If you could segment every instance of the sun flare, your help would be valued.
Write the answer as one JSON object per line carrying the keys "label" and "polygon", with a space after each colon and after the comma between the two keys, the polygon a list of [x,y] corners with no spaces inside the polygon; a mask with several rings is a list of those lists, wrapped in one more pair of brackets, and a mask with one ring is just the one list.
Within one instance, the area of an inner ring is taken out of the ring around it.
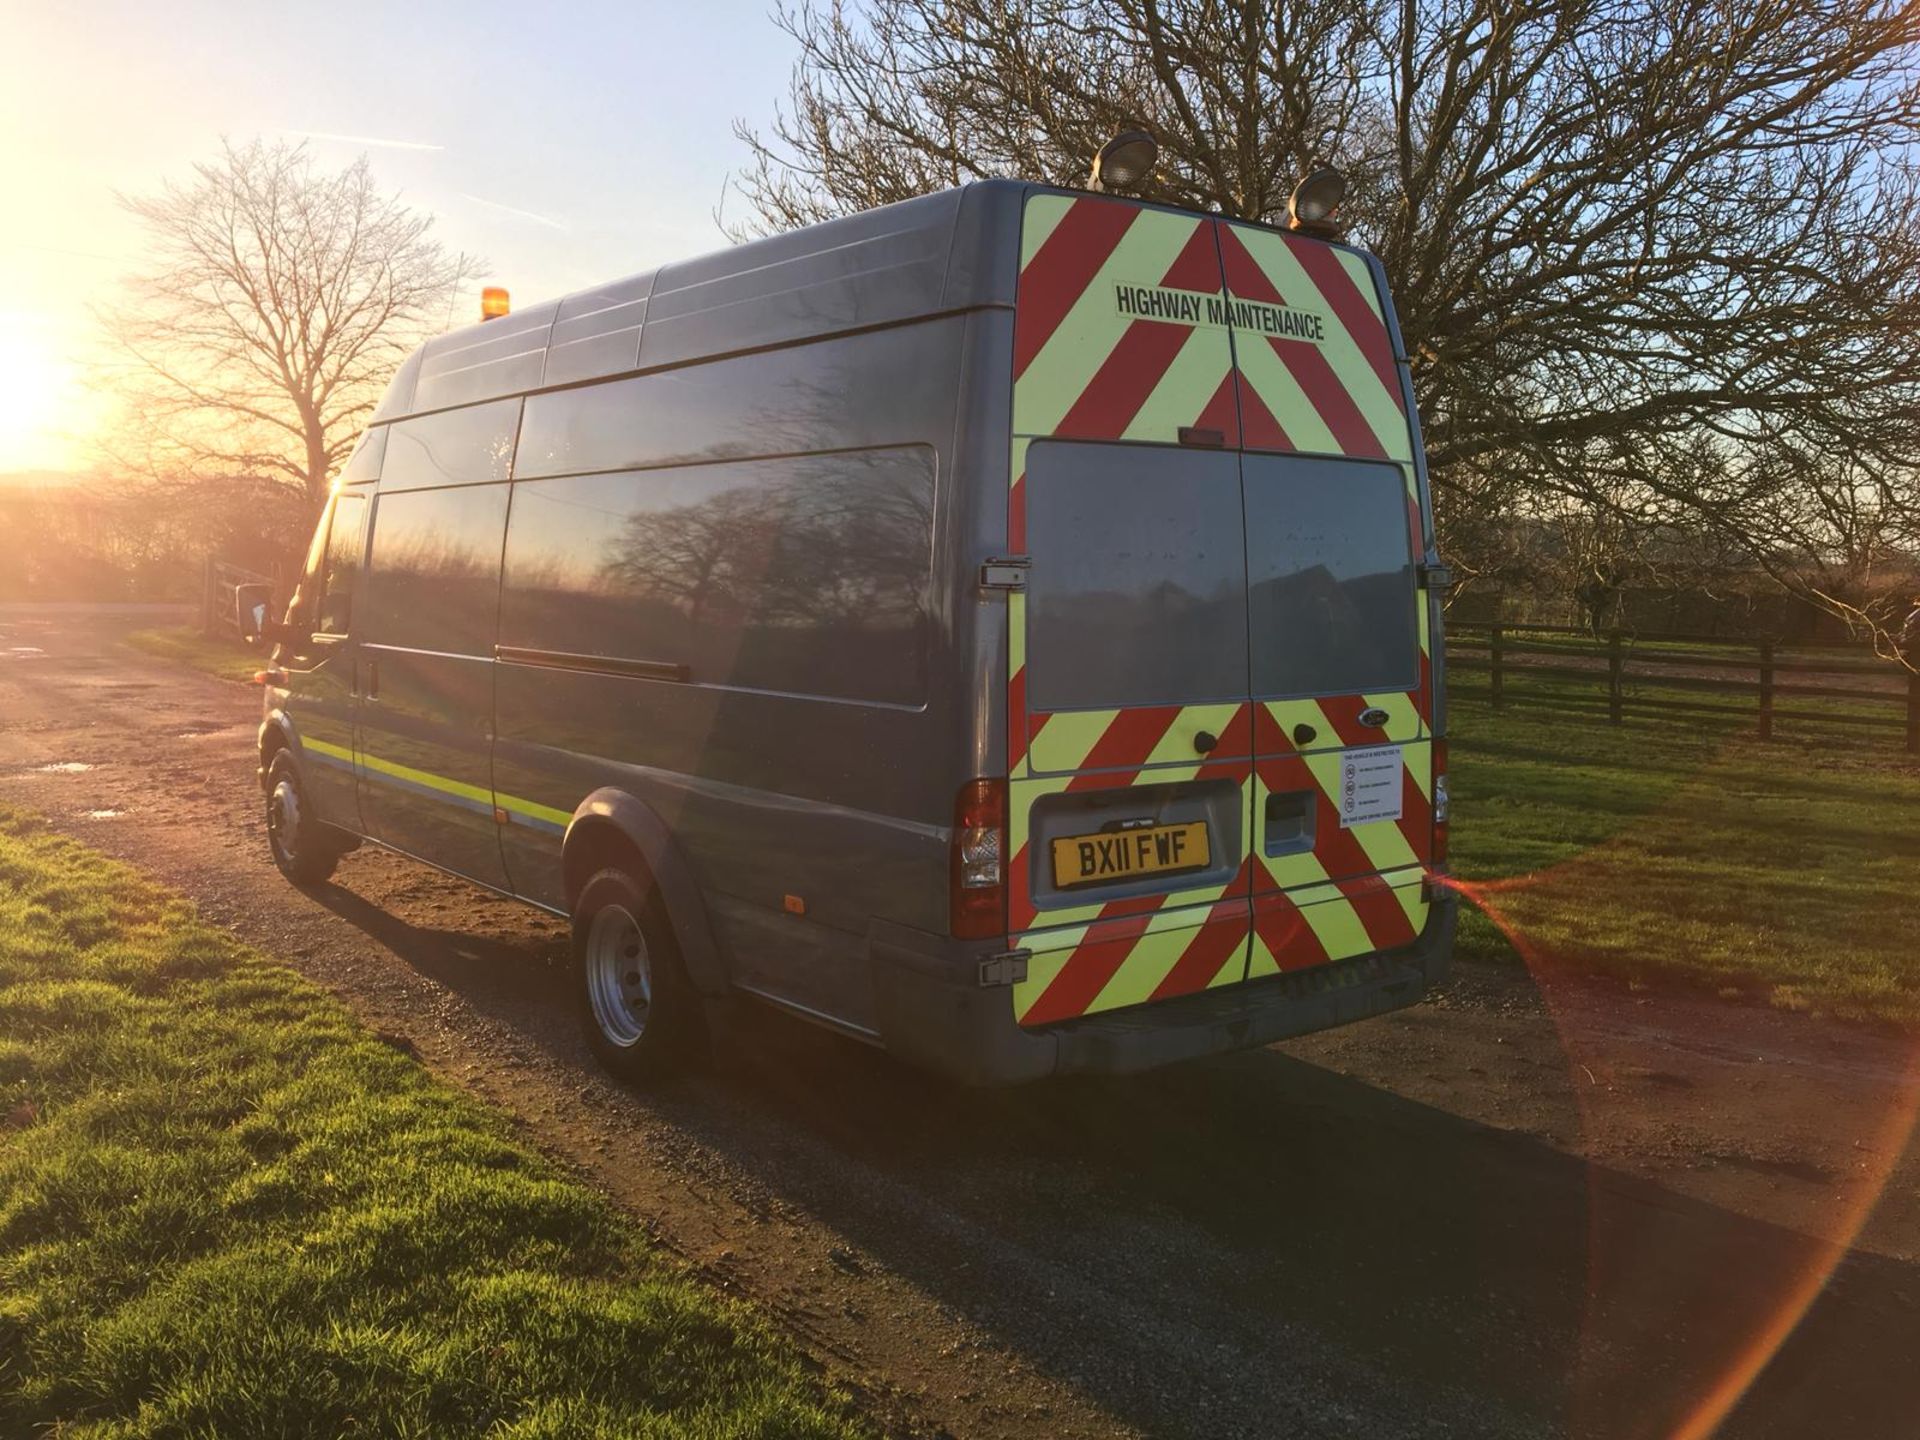
{"label": "sun flare", "polygon": [[62,467],[73,463],[73,404],[79,384],[74,364],[63,355],[43,319],[33,311],[0,310],[0,473],[15,470]]}

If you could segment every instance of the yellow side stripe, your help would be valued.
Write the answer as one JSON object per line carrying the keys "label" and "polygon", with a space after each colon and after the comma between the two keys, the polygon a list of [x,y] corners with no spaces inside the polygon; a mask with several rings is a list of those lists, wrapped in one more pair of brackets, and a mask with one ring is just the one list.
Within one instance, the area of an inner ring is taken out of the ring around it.
{"label": "yellow side stripe", "polygon": [[349,748],[311,738],[303,738],[303,747],[333,758],[357,764],[365,769],[466,799],[563,826],[572,821],[572,812],[399,764],[362,752],[357,755]]}
{"label": "yellow side stripe", "polygon": [[358,756],[358,764],[366,769],[491,806],[494,802],[493,792],[489,789],[408,767],[362,752]]}
{"label": "yellow side stripe", "polygon": [[573,813],[509,795],[496,794],[496,801],[501,807],[510,811],[564,826],[572,821]]}

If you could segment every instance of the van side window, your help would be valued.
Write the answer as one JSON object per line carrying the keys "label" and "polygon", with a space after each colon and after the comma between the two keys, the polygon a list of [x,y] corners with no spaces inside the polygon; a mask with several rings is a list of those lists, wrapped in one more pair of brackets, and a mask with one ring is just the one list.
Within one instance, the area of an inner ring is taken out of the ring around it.
{"label": "van side window", "polygon": [[316,630],[324,634],[347,634],[350,628],[352,595],[363,552],[364,528],[367,507],[365,494],[343,491],[336,499],[320,584],[320,599]]}
{"label": "van side window", "polygon": [[515,479],[745,458],[887,446],[920,437],[904,432],[900,417],[951,406],[960,336],[937,341],[943,321],[743,356],[529,397],[514,466]]}
{"label": "van side window", "polygon": [[1396,466],[1351,460],[1250,454],[1244,458],[1253,695],[1264,697],[1331,695],[1412,689],[1419,681],[1413,542],[1405,474]]}
{"label": "van side window", "polygon": [[913,447],[516,482],[506,553],[500,643],[516,647],[686,666],[692,682],[881,703],[919,704],[926,692],[935,461],[931,449]]}
{"label": "van side window", "polygon": [[307,637],[317,631],[326,555],[333,522],[340,500],[337,492],[328,498],[317,523],[294,590],[288,601],[284,619],[295,635],[283,643],[283,652],[286,659],[297,666],[308,664],[315,658]]}
{"label": "van side window", "polygon": [[491,655],[502,537],[508,492],[504,485],[384,493],[376,501],[366,583],[363,587],[359,632],[361,641],[465,655]]}
{"label": "van side window", "polygon": [[389,431],[384,427],[373,427],[363,433],[338,476],[335,484],[343,487],[366,483],[379,478]]}
{"label": "van side window", "polygon": [[521,403],[517,398],[416,417],[389,426],[384,461],[380,472],[383,492],[434,486],[482,483],[507,479],[513,455]]}

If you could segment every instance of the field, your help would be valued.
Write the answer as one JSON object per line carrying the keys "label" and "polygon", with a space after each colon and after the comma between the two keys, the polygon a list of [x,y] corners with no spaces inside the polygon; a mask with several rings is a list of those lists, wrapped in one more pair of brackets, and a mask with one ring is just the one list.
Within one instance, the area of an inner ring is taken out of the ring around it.
{"label": "field", "polygon": [[125,637],[127,643],[158,657],[175,661],[224,679],[248,682],[266,663],[262,654],[225,637],[209,637],[194,626],[134,630]]}
{"label": "field", "polygon": [[860,1426],[749,1313],[690,1280],[608,1202],[516,1141],[502,1117],[431,1077],[413,1058],[361,1028],[320,989],[199,920],[186,903],[18,811],[0,811],[0,1434],[75,1436],[376,1434],[834,1436],[862,1433]]}
{"label": "field", "polygon": [[[1504,917],[1538,962],[1607,971],[1644,984],[1663,978],[1794,1009],[1858,1018],[1920,1021],[1920,946],[1914,945],[1913,906],[1920,891],[1920,764],[1900,750],[1898,732],[1858,733],[1800,722],[1769,743],[1754,738],[1751,720],[1705,717],[1633,719],[1613,728],[1598,716],[1514,707],[1495,713],[1483,700],[1455,700],[1451,711],[1455,868]],[[1462,928],[1461,952],[1482,958],[1513,954],[1506,937],[1482,915],[1470,914]],[[1546,682],[1526,678],[1530,694],[1546,691]]]}

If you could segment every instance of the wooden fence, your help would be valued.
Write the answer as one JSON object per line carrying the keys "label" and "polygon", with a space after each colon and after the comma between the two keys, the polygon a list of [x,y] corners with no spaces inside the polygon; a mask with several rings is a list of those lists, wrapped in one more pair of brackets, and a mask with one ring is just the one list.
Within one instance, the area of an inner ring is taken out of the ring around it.
{"label": "wooden fence", "polygon": [[[1920,675],[1864,647],[1779,647],[1770,639],[1739,640],[1673,633],[1611,631],[1600,638],[1573,627],[1448,620],[1447,661],[1450,692],[1488,699],[1497,710],[1511,703],[1604,714],[1615,725],[1632,713],[1661,712],[1723,717],[1753,715],[1760,738],[1772,738],[1776,722],[1903,730],[1907,752],[1920,754]],[[1745,703],[1716,703],[1652,696],[1646,689],[1741,697]],[[1594,690],[1528,686],[1526,680],[1590,681]],[[1486,687],[1454,684],[1451,676],[1464,672],[1486,674]],[[1847,706],[1809,709],[1807,702],[1845,701]],[[1830,683],[1865,676],[1881,683]]]}
{"label": "wooden fence", "polygon": [[240,639],[236,615],[236,593],[241,586],[262,586],[278,589],[273,577],[230,563],[209,558],[204,567],[199,627],[207,635],[223,634]]}

